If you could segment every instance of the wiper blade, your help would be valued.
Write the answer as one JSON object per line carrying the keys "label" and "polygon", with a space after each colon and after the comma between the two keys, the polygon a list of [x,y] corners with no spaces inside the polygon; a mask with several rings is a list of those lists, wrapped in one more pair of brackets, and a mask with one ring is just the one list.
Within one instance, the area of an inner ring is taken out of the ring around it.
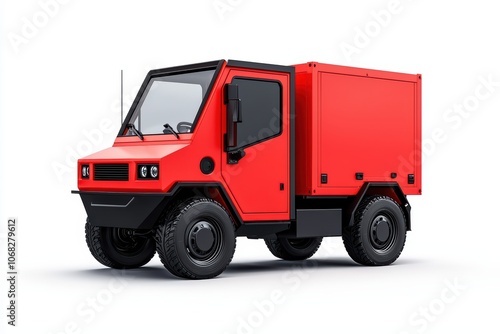
{"label": "wiper blade", "polygon": [[144,138],[144,137],[142,133],[137,129],[133,123],[129,123],[128,125],[127,123],[127,128],[133,132],[131,133],[133,133],[139,137],[143,142]]}
{"label": "wiper blade", "polygon": [[163,125],[165,129],[169,131],[175,135],[177,139],[181,139],[180,138],[177,132],[167,123]]}

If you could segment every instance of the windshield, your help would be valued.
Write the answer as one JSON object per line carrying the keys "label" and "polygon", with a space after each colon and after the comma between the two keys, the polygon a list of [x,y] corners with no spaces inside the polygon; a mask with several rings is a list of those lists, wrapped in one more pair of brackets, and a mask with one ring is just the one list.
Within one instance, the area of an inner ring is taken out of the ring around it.
{"label": "windshield", "polygon": [[[202,102],[214,75],[215,69],[201,71],[155,77],[150,80],[134,111],[129,123],[132,123],[139,132],[145,135],[164,134],[173,134],[172,129],[178,133],[190,133],[193,129],[193,124],[200,109]],[[133,131],[126,129],[124,135],[134,135]]]}

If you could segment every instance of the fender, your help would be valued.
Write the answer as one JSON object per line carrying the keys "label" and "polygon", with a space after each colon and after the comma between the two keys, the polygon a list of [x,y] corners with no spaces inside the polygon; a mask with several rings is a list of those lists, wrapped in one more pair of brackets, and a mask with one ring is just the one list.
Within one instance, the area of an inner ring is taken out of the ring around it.
{"label": "fender", "polygon": [[357,209],[362,200],[367,196],[375,194],[388,196],[396,200],[401,207],[403,211],[405,218],[407,229],[407,231],[411,231],[411,214],[410,216],[411,207],[406,196],[397,182],[365,182],[349,205],[349,210],[345,210],[346,214],[343,221],[347,222],[348,226],[353,226],[354,222],[354,216]]}

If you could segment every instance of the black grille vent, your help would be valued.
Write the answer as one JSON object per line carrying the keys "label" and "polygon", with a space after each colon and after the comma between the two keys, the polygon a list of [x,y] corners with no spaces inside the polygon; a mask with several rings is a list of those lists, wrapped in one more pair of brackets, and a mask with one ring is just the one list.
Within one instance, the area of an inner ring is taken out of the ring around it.
{"label": "black grille vent", "polygon": [[129,181],[129,168],[128,164],[94,164],[94,180],[113,181]]}

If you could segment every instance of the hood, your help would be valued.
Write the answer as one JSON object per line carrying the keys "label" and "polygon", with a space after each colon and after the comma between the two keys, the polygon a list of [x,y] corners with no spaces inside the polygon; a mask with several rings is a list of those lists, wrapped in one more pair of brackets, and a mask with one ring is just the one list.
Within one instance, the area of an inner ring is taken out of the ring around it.
{"label": "hood", "polygon": [[163,143],[156,145],[141,146],[137,145],[126,145],[114,146],[85,157],[79,160],[84,162],[87,160],[94,162],[101,160],[105,161],[116,160],[136,161],[141,160],[157,160],[182,149],[189,145],[188,143],[179,143],[173,144],[169,143],[167,144]]}

